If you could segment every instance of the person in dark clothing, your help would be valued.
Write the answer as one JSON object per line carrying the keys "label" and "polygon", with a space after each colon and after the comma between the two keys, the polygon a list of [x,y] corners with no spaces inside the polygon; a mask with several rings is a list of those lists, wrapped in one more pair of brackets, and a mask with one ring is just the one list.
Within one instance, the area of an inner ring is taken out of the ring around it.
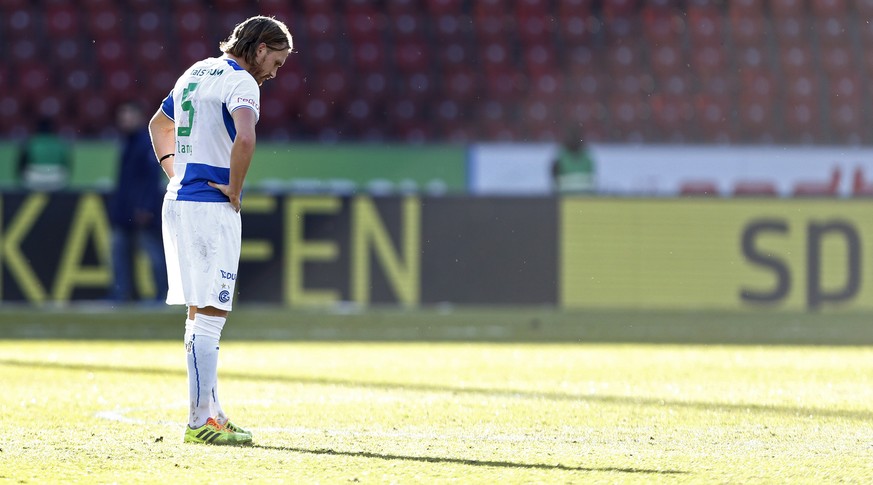
{"label": "person in dark clothing", "polygon": [[[153,151],[146,118],[140,106],[132,102],[127,102],[118,107],[117,122],[122,135],[121,151],[115,192],[109,199],[109,217],[112,228],[112,257],[114,282],[109,295],[110,301],[125,302],[133,297],[133,265],[136,249],[142,250],[148,258],[154,282],[155,301],[162,302],[166,298],[168,282],[161,235],[161,210],[166,180]],[[143,295],[137,292],[138,299],[143,299]]]}
{"label": "person in dark clothing", "polygon": [[60,190],[67,186],[72,172],[72,151],[69,144],[55,133],[54,124],[50,118],[42,117],[37,121],[36,132],[25,141],[20,150],[17,168],[17,176],[21,186],[29,190],[44,191]]}

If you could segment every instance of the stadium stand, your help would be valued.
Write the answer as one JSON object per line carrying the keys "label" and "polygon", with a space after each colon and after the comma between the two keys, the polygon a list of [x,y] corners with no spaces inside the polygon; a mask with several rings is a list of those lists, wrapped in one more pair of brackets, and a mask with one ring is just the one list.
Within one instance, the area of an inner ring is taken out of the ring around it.
{"label": "stadium stand", "polygon": [[873,71],[873,0],[353,0],[341,2],[329,0],[6,0],[0,3],[0,40],[10,50],[0,72],[0,137],[25,137],[39,116],[54,116],[64,134],[84,138],[111,136],[113,123],[107,116],[122,99],[135,98],[155,107],[181,70],[196,60],[217,53],[217,44],[239,20],[256,13],[274,15],[286,21],[296,37],[297,51],[276,81],[265,84],[264,137],[281,140],[380,140],[424,142],[484,140],[559,141],[567,125],[583,123],[591,142],[861,144],[872,142],[870,101]]}

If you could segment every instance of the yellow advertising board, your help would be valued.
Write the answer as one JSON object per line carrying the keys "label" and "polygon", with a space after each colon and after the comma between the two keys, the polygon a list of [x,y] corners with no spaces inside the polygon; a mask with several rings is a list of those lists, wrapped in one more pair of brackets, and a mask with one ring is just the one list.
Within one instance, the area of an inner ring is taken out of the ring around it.
{"label": "yellow advertising board", "polygon": [[703,309],[769,309],[786,310],[873,309],[873,200],[805,199],[614,199],[566,198],[561,202],[560,279],[559,298],[563,307],[574,308]]}

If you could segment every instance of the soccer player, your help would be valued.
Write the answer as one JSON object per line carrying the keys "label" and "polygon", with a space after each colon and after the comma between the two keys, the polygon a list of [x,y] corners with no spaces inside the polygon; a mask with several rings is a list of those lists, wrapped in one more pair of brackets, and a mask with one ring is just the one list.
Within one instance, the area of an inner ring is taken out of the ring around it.
{"label": "soccer player", "polygon": [[260,85],[275,76],[293,48],[293,40],[286,26],[275,18],[256,16],[245,20],[234,28],[229,38],[219,45],[224,56],[198,61],[180,77],[148,124],[155,153],[169,180],[162,210],[162,225],[169,286],[166,304],[188,306],[185,328],[190,404],[189,422],[184,437],[185,442],[233,445],[251,443],[252,434],[231,422],[220,406],[217,387],[217,367],[220,336],[232,305],[241,246],[241,191],[256,146],[255,126],[259,118]]}

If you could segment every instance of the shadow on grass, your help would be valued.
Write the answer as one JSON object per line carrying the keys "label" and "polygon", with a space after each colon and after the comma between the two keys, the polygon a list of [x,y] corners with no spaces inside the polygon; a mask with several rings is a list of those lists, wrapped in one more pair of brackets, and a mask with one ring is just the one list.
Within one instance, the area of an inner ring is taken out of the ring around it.
{"label": "shadow on grass", "polygon": [[[272,375],[222,371],[219,376],[224,379],[347,387],[392,391],[448,393],[459,395],[474,395],[505,398],[556,401],[574,401],[634,406],[670,407],[731,413],[740,412],[783,415],[801,417],[829,417],[868,421],[873,419],[873,412],[866,410],[828,409],[781,405],[687,401],[643,397],[532,391],[499,389],[479,387],[456,387],[444,385],[420,383],[394,383],[370,382],[339,378]],[[138,367],[116,367],[103,365],[54,362],[34,362],[0,359],[0,366],[20,367],[34,369],[48,369],[95,372],[106,372],[186,377],[188,373],[184,370]]]}
{"label": "shadow on grass", "polygon": [[252,448],[269,450],[321,455],[357,457],[388,460],[411,461],[415,462],[456,464],[469,466],[549,470],[556,470],[578,472],[615,472],[639,474],[658,474],[671,475],[688,474],[688,471],[611,467],[578,467],[559,464],[554,465],[534,463],[520,463],[503,461],[463,459],[457,458],[395,455],[367,452],[340,451],[329,449],[309,449],[279,446],[251,445]]}

